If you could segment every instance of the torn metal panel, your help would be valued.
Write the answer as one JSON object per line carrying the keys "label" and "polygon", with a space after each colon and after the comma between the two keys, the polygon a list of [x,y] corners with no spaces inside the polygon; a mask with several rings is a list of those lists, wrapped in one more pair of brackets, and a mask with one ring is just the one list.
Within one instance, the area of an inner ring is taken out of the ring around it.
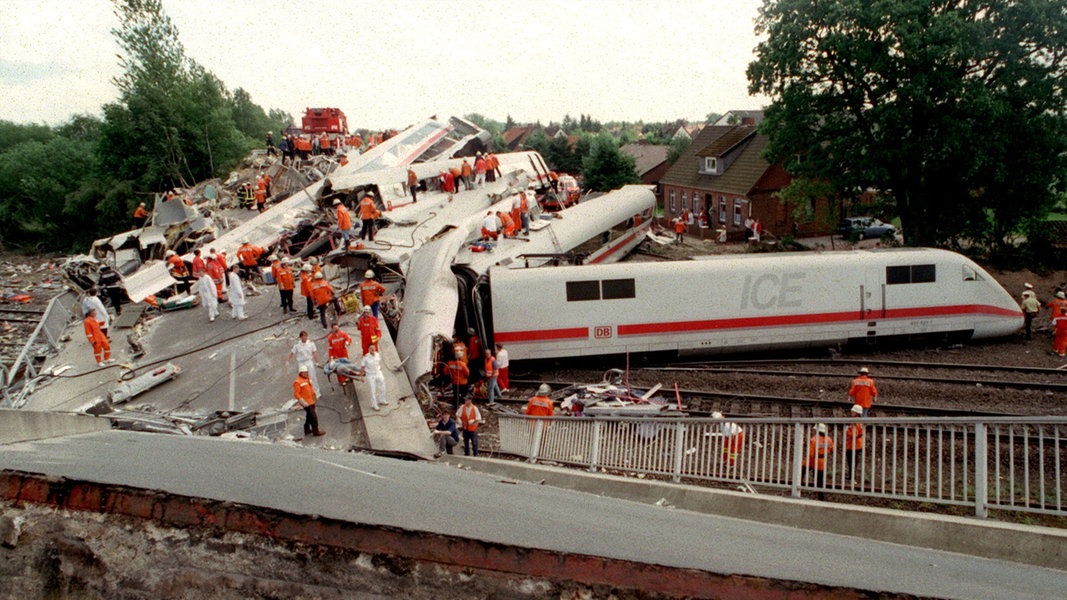
{"label": "torn metal panel", "polygon": [[193,221],[199,217],[199,213],[193,208],[185,204],[181,197],[176,196],[168,201],[157,202],[155,206],[154,213],[151,222],[154,227],[163,228],[176,224],[181,224]]}

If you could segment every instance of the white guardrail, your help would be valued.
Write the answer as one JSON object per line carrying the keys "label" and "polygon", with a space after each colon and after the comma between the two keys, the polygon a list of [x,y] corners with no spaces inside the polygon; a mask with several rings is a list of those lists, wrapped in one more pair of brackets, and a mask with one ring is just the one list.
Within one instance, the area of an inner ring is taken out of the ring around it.
{"label": "white guardrail", "polygon": [[[619,470],[667,476],[678,482],[684,479],[709,480],[791,490],[791,495],[835,493],[944,504],[973,506],[977,516],[986,517],[990,508],[1067,516],[1067,417],[956,418],[746,419],[575,417],[536,418],[500,414],[500,451],[530,459],[585,466],[592,470]],[[819,424],[826,425],[825,439],[818,439]],[[818,468],[819,454],[824,462],[821,475]]]}

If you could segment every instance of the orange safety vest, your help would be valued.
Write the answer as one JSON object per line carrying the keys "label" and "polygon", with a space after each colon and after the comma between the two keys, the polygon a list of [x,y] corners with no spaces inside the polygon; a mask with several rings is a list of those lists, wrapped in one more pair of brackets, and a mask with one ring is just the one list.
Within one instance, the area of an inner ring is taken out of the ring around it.
{"label": "orange safety vest", "polygon": [[385,293],[385,287],[377,281],[370,279],[365,279],[359,286],[360,295],[363,306],[370,306],[380,300],[381,295]]}
{"label": "orange safety vest", "polygon": [[312,280],[311,273],[305,271],[301,271],[300,275],[300,279],[301,283],[300,290],[301,295],[305,297],[311,297],[311,288],[310,284]]}
{"label": "orange safety vest", "polygon": [[315,394],[314,389],[309,377],[304,377],[299,374],[293,384],[293,392],[294,398],[301,399],[308,405],[311,406],[315,405]]}
{"label": "orange safety vest", "polygon": [[321,306],[331,301],[334,296],[334,291],[328,282],[324,279],[320,279],[311,281],[310,288],[311,297],[316,306]]}
{"label": "orange safety vest", "polygon": [[294,289],[294,275],[290,267],[285,265],[279,267],[276,279],[279,290],[286,290],[290,291]]}
{"label": "orange safety vest", "polygon": [[469,406],[465,404],[458,410],[458,415],[461,427],[468,431],[476,431],[478,427],[478,413],[477,409],[473,404]]}
{"label": "orange safety vest", "polygon": [[866,375],[861,375],[853,380],[849,392],[849,396],[854,398],[855,403],[868,410],[872,404],[872,399],[878,395],[874,381]]}
{"label": "orange safety vest", "polygon": [[237,252],[238,257],[244,266],[253,267],[257,265],[257,259],[265,250],[262,248],[249,244],[245,244],[240,247]]}
{"label": "orange safety vest", "polygon": [[864,445],[864,428],[862,424],[858,422],[850,425],[845,429],[845,448],[849,450],[863,449]]}
{"label": "orange safety vest", "polygon": [[834,451],[834,444],[833,439],[823,434],[817,434],[810,439],[806,466],[810,468],[814,467],[816,470],[821,471],[825,470],[825,466],[826,456]]}
{"label": "orange safety vest", "polygon": [[463,385],[468,382],[469,370],[466,365],[466,363],[457,359],[450,361],[446,364],[451,380],[454,385]]}
{"label": "orange safety vest", "polygon": [[184,277],[188,275],[184,261],[177,255],[173,255],[167,259],[167,263],[170,265],[170,271],[173,276],[178,277]]}
{"label": "orange safety vest", "polygon": [[348,358],[347,345],[351,343],[352,339],[346,332],[342,331],[330,333],[327,338],[329,356],[332,358]]}
{"label": "orange safety vest", "polygon": [[410,187],[418,185],[418,178],[413,170],[409,169],[407,173],[407,178],[409,188]]}
{"label": "orange safety vest", "polygon": [[376,218],[377,208],[373,200],[368,196],[363,196],[359,204],[360,219],[368,220]]}
{"label": "orange safety vest", "polygon": [[487,354],[484,363],[484,368],[487,379],[498,375],[498,371],[495,367],[495,358],[491,354]]}
{"label": "orange safety vest", "polygon": [[553,416],[554,412],[552,400],[545,396],[535,395],[529,399],[525,410],[525,414],[531,416]]}
{"label": "orange safety vest", "polygon": [[471,166],[468,161],[463,161],[461,168],[461,173],[464,177],[469,178],[471,174],[472,170]]}
{"label": "orange safety vest", "polygon": [[339,204],[336,211],[339,230],[347,230],[352,229],[353,225],[347,209],[343,204]]}

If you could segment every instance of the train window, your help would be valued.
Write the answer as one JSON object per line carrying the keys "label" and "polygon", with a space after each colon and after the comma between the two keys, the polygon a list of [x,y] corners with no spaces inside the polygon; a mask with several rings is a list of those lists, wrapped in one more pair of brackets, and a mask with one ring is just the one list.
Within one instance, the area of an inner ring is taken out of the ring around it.
{"label": "train window", "polygon": [[921,283],[936,282],[936,267],[932,264],[927,265],[916,265],[912,266],[912,272],[911,277],[912,283]]}
{"label": "train window", "polygon": [[936,269],[935,265],[930,264],[928,265],[894,266],[886,267],[886,281],[888,285],[915,283],[936,282]]}
{"label": "train window", "polygon": [[600,282],[596,280],[589,281],[572,281],[566,282],[567,301],[579,301],[600,300]]}
{"label": "train window", "polygon": [[984,280],[974,269],[967,265],[962,266],[963,281],[979,281]]}
{"label": "train window", "polygon": [[604,280],[601,282],[602,288],[602,296],[604,300],[611,299],[635,298],[635,279],[626,279]]}

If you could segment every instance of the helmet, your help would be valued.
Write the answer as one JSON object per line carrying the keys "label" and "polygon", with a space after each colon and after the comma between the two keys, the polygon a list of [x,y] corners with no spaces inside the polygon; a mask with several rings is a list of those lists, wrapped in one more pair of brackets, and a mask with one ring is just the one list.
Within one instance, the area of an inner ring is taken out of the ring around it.
{"label": "helmet", "polygon": [[145,203],[144,202],[140,202],[139,205],[140,207],[144,207],[145,205]]}
{"label": "helmet", "polygon": [[318,265],[319,263],[318,259],[316,257],[312,257],[311,259],[310,257],[309,263],[312,265]]}
{"label": "helmet", "polygon": [[857,404],[854,404],[850,409],[852,413],[859,414],[861,415],[863,412],[863,407]]}
{"label": "helmet", "polygon": [[169,257],[174,256],[177,254],[172,250],[167,250],[165,253],[165,257]]}
{"label": "helmet", "polygon": [[1062,299],[1066,298],[1065,297],[1065,293],[1062,291],[1056,293],[1056,297]]}
{"label": "helmet", "polygon": [[305,365],[301,365],[299,368],[299,373],[308,373],[309,371],[308,367]]}
{"label": "helmet", "polygon": [[551,388],[548,384],[542,383],[537,390],[537,394],[542,395],[546,395],[551,392]]}
{"label": "helmet", "polygon": [[723,419],[724,417],[722,413],[717,411],[716,411],[712,413],[711,417],[715,419]]}
{"label": "helmet", "polygon": [[273,261],[274,261],[278,260],[278,256],[275,254],[271,254],[270,256],[269,254],[268,260]]}
{"label": "helmet", "polygon": [[340,200],[335,198],[332,203],[333,206],[337,206],[337,205],[341,204],[341,202]]}
{"label": "helmet", "polygon": [[246,238],[242,238],[241,243],[242,244],[248,244],[250,243],[249,238],[245,237]]}
{"label": "helmet", "polygon": [[324,277],[322,273],[320,272],[316,273],[315,272],[314,279],[318,280],[319,279],[323,279]]}
{"label": "helmet", "polygon": [[1033,285],[1029,283],[1024,283],[1024,287],[1027,289],[1033,289]]}
{"label": "helmet", "polygon": [[367,306],[363,306],[365,307],[362,307],[362,312],[367,313],[371,312],[371,307]]}
{"label": "helmet", "polygon": [[369,269],[365,272],[364,276],[365,278],[370,279],[374,277],[374,271],[370,269]]}
{"label": "helmet", "polygon": [[367,191],[366,194],[366,196],[370,197],[374,197],[375,195],[373,191]]}
{"label": "helmet", "polygon": [[308,264],[304,264],[301,268],[301,271],[308,272],[312,271],[312,267]]}
{"label": "helmet", "polygon": [[867,367],[863,367],[858,370],[859,374],[868,374],[869,372],[868,368]]}
{"label": "helmet", "polygon": [[818,423],[815,428],[817,432],[822,434],[826,434],[828,430],[827,425],[823,423]]}

